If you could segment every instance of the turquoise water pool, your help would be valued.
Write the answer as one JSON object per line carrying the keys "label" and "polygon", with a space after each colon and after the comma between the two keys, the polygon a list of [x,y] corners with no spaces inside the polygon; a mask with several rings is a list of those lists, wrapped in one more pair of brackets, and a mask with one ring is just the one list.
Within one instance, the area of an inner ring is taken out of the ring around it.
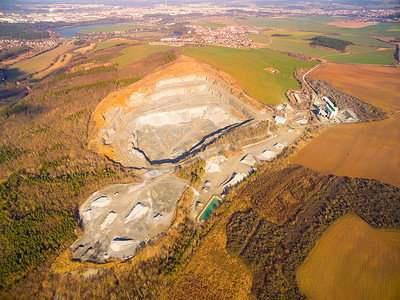
{"label": "turquoise water pool", "polygon": [[219,199],[215,198],[213,198],[213,199],[206,209],[205,210],[201,215],[199,219],[201,221],[207,218],[215,208],[219,205],[221,201]]}

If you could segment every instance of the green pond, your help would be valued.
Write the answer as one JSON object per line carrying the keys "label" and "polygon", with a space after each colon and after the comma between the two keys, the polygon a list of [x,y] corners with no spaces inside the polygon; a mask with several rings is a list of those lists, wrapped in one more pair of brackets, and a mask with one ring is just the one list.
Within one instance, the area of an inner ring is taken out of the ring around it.
{"label": "green pond", "polygon": [[215,208],[215,207],[219,205],[220,201],[219,199],[215,198],[214,198],[202,214],[199,219],[201,221],[207,218]]}

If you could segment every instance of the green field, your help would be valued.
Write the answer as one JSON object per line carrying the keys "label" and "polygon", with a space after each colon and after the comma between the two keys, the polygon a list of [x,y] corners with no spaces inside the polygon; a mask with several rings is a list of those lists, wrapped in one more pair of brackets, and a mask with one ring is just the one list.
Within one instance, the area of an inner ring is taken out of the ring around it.
{"label": "green field", "polygon": [[272,42],[269,46],[269,48],[281,51],[288,51],[300,53],[312,56],[313,57],[323,57],[323,56],[336,54],[337,52],[333,50],[318,48],[309,46],[310,41],[291,39],[273,38]]}
{"label": "green field", "polygon": [[65,45],[61,45],[54,49],[41,54],[34,57],[17,63],[13,65],[9,68],[8,73],[11,77],[16,77],[29,74],[38,72],[45,69],[49,67],[57,57],[59,55],[71,49],[71,46]]}
{"label": "green field", "polygon": [[93,51],[98,51],[106,49],[112,47],[120,45],[135,43],[139,42],[135,40],[118,40],[116,41],[110,41],[99,43]]}
{"label": "green field", "polygon": [[222,27],[226,27],[227,25],[212,23],[193,23],[192,25],[200,26],[203,27],[207,27],[213,29],[219,28]]}
{"label": "green field", "polygon": [[378,48],[376,47],[365,46],[349,45],[348,47],[347,45],[346,51],[347,51],[354,54],[355,53],[360,53],[373,52],[378,50]]}
{"label": "green field", "polygon": [[[355,44],[355,45],[366,46],[385,48],[389,48],[393,47],[391,44],[385,43],[378,40],[372,38],[359,36],[349,35],[340,35],[324,34],[324,36],[341,39],[342,40],[349,41]],[[321,35],[318,33],[313,33],[315,34],[299,35],[295,35],[287,37],[280,37],[278,38],[280,39],[287,39],[294,40],[292,39],[305,40],[309,40],[317,35]],[[268,35],[269,30],[264,33]],[[274,37],[272,38],[277,38],[279,37]]]}
{"label": "green field", "polygon": [[396,63],[396,61],[394,58],[394,48],[389,50],[385,50],[366,53],[360,53],[340,55],[335,55],[324,57],[325,59],[338,62],[351,63],[369,64],[373,64],[388,65]]}
{"label": "green field", "polygon": [[122,31],[138,29],[145,28],[155,28],[155,26],[145,26],[134,24],[126,24],[122,25],[111,25],[98,27],[83,29],[78,31],[78,33],[84,34],[93,33],[110,32],[117,31]]}
{"label": "green field", "polygon": [[160,52],[165,51],[172,48],[170,46],[156,45],[137,45],[139,46],[134,46],[126,48],[121,51],[122,55],[113,59],[112,58],[112,62],[117,63],[119,67],[139,60],[143,58],[152,54]]}
{"label": "green field", "polygon": [[317,61],[309,61],[287,56],[277,51],[266,49],[239,49],[214,46],[208,47],[191,47],[184,50],[184,55],[193,57],[203,62],[219,68],[234,77],[249,94],[256,99],[264,103],[275,104],[285,102],[286,100],[285,92],[289,89],[294,89],[299,88],[299,84],[297,80],[291,77],[287,77],[273,74],[264,69],[271,68],[277,69],[281,74],[291,76],[297,66],[307,67],[311,67],[315,65]]}
{"label": "green field", "polygon": [[[310,39],[314,37],[316,33],[304,31],[298,31],[291,29],[293,30],[268,30],[263,33],[271,37],[272,43],[267,47],[279,51],[289,51],[304,54],[316,58],[322,58],[335,61],[353,63],[386,64],[390,64],[394,63],[394,59],[390,57],[391,50],[384,52],[380,51],[376,53],[372,53],[378,50],[378,48],[393,48],[391,44],[385,43],[375,39],[363,36],[325,34],[324,36],[335,38],[354,43],[346,48],[346,52],[350,52],[350,54],[342,54],[328,48],[314,47],[310,47]],[[292,20],[272,19],[272,22],[280,22],[283,24],[291,24],[293,27]],[[289,35],[284,37],[272,36],[275,34]]]}

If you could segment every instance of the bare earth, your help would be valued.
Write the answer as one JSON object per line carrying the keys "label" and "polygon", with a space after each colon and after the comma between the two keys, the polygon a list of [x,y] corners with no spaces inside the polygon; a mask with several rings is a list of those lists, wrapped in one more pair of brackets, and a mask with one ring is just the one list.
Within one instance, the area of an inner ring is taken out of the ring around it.
{"label": "bare earth", "polygon": [[319,67],[312,71],[309,76],[313,78],[330,82],[337,88],[362,100],[375,106],[391,110],[400,110],[400,68],[384,66],[358,65],[345,64],[326,62]]}
{"label": "bare earth", "polygon": [[343,218],[327,231],[297,272],[297,280],[301,291],[310,299],[400,299],[400,231],[386,231],[374,229],[361,219],[353,214]]}
{"label": "bare earth", "polygon": [[305,147],[291,160],[293,162],[326,174],[374,179],[400,187],[400,112],[390,118],[382,121],[371,123],[340,125],[331,127]]}
{"label": "bare earth", "polygon": [[327,25],[330,25],[338,27],[347,28],[361,28],[373,25],[376,25],[380,23],[378,22],[330,22],[332,23],[327,23]]}

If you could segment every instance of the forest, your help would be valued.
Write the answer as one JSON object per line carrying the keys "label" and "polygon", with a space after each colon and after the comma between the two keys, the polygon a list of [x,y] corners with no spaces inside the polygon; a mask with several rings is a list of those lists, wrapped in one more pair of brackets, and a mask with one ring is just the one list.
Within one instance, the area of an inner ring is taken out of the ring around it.
{"label": "forest", "polygon": [[27,46],[22,46],[21,48],[15,49],[0,49],[0,61],[16,57],[19,55],[28,51],[32,49],[31,48]]}
{"label": "forest", "polygon": [[351,42],[333,38],[328,37],[324,36],[316,36],[311,39],[313,41],[309,44],[312,46],[320,46],[335,49],[339,51],[345,51],[347,46],[352,45],[354,44]]}

